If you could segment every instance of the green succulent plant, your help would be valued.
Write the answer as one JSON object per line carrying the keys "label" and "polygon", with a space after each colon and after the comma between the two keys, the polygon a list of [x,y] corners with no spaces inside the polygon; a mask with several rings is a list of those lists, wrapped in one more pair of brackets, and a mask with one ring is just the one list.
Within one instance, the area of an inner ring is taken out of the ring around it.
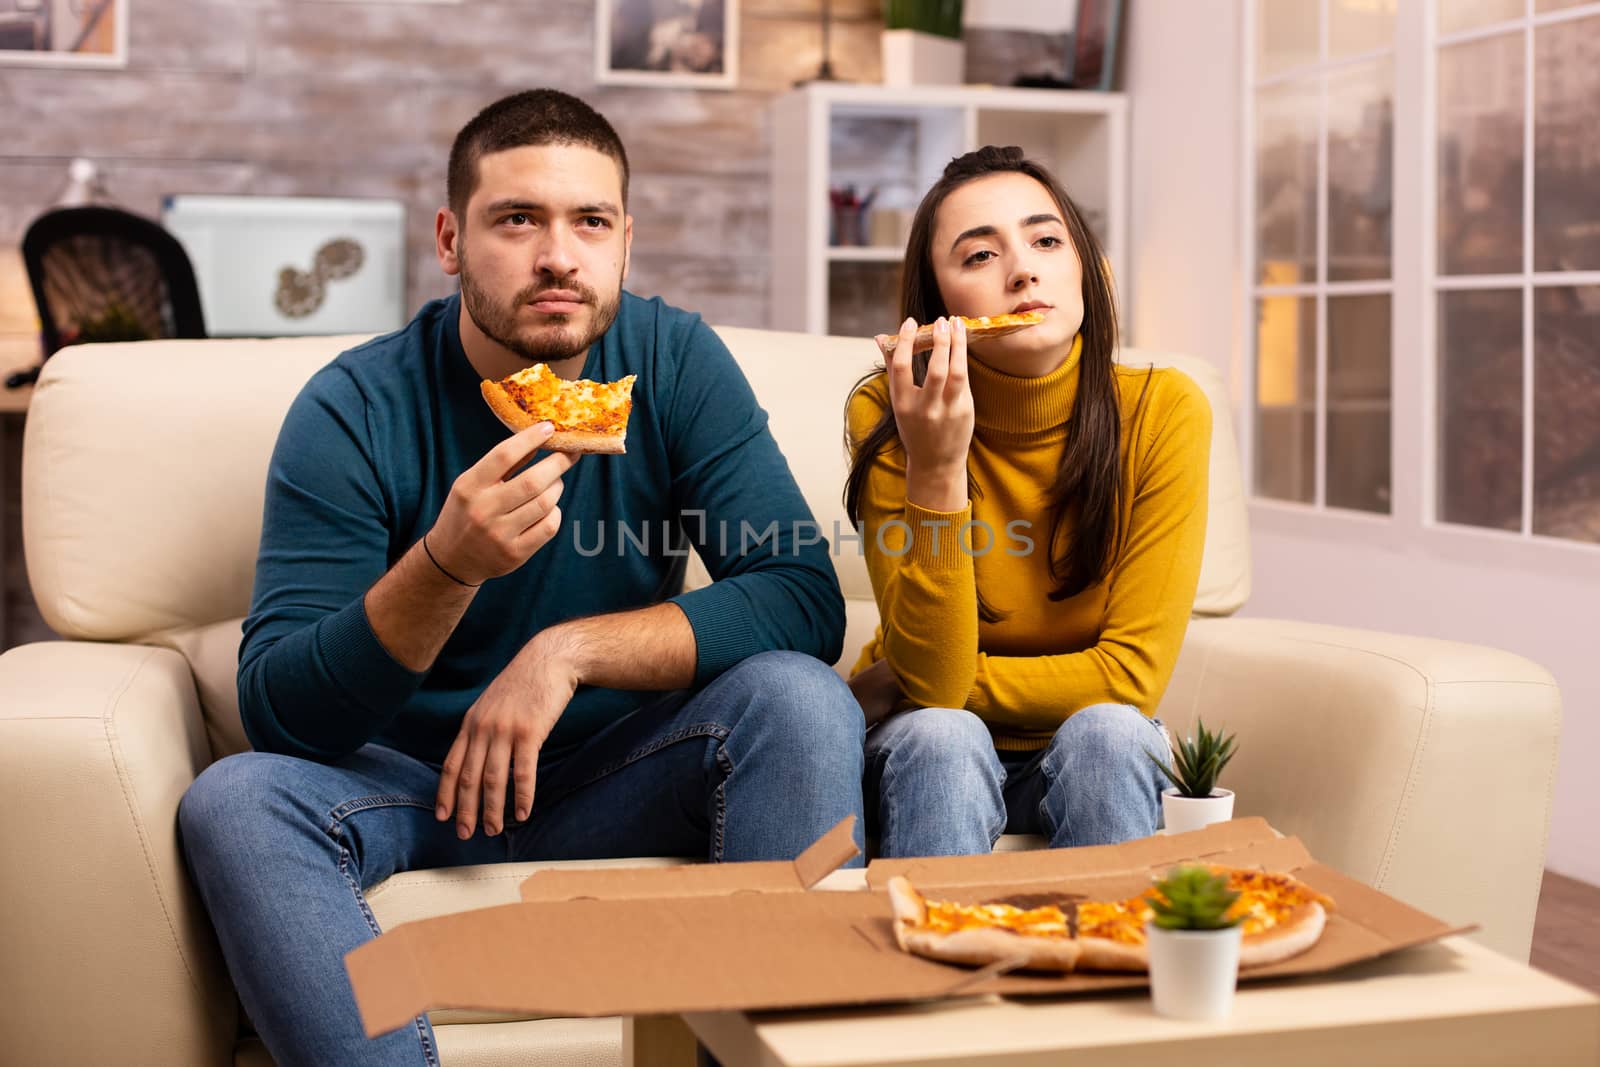
{"label": "green succulent plant", "polygon": [[963,0],[884,0],[884,16],[886,29],[911,29],[958,40],[962,35],[962,20]]}
{"label": "green succulent plant", "polygon": [[1177,788],[1183,797],[1202,798],[1210,796],[1222,771],[1236,753],[1236,735],[1225,730],[1214,733],[1208,730],[1201,719],[1197,722],[1195,737],[1180,739],[1174,751],[1170,768],[1157,754],[1147,752],[1150,758]]}
{"label": "green succulent plant", "polygon": [[112,302],[97,316],[80,320],[74,343],[133,341],[150,339],[150,333],[132,312],[120,303]]}
{"label": "green succulent plant", "polygon": [[1228,916],[1228,912],[1240,895],[1229,888],[1228,878],[1200,865],[1173,869],[1165,879],[1156,883],[1157,896],[1149,898],[1154,913],[1153,922],[1165,930],[1214,930],[1231,928],[1243,920],[1243,915]]}

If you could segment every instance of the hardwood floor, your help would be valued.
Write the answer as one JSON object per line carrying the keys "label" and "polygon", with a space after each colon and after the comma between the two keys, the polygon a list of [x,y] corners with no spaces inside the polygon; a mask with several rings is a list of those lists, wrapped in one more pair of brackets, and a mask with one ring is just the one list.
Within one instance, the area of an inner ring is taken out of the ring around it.
{"label": "hardwood floor", "polygon": [[1534,967],[1600,994],[1600,887],[1546,871],[1537,912],[1530,963]]}

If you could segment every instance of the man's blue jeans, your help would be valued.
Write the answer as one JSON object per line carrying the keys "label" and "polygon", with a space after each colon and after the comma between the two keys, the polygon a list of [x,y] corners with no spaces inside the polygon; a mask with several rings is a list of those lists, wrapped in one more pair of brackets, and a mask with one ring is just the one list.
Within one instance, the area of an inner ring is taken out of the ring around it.
{"label": "man's blue jeans", "polygon": [[433,1034],[426,1019],[376,1040],[365,1038],[343,962],[344,954],[380,932],[362,892],[399,871],[509,861],[664,855],[733,861],[792,858],[848,814],[857,816],[857,843],[861,845],[863,716],[848,688],[828,666],[796,652],[771,652],[749,658],[696,693],[672,693],[608,727],[573,753],[540,767],[531,819],[498,836],[457,840],[454,823],[434,819],[438,768],[373,744],[332,765],[255,752],[233,755],[209,767],[184,795],[178,818],[191,873],[212,919],[243,1006],[279,1064],[438,1064]]}
{"label": "man's blue jeans", "polygon": [[867,732],[864,789],[870,831],[876,829],[879,855],[887,857],[953,855],[989,852],[1003,832],[1041,834],[1055,847],[1117,843],[1155,833],[1160,821],[1160,794],[1167,781],[1146,753],[1169,760],[1169,745],[1160,722],[1126,705],[1102,704],[1081,709],[1066,719],[1046,748],[1032,753],[997,753],[985,723],[968,710],[926,707],[893,715]]}

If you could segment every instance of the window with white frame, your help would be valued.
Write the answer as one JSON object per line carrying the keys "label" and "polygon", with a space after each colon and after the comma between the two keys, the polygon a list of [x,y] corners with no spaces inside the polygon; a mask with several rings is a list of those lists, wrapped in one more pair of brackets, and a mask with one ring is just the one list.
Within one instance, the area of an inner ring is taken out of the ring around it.
{"label": "window with white frame", "polygon": [[1351,0],[1266,0],[1255,11],[1254,312],[1254,483],[1256,495],[1324,507],[1390,512],[1391,424],[1390,334],[1394,287],[1392,246],[1395,19],[1392,3]]}
{"label": "window with white frame", "polygon": [[1590,542],[1600,541],[1600,3],[1569,0],[1437,0],[1430,44],[1434,83],[1436,235],[1427,282],[1435,328],[1436,463],[1434,501],[1436,521]]}
{"label": "window with white frame", "polygon": [[[1327,509],[1390,513],[1394,428],[1428,431],[1422,458],[1421,484],[1401,506],[1425,523],[1502,530],[1529,537],[1600,542],[1600,1],[1581,0],[1251,0],[1253,50],[1249,82],[1252,262],[1253,482],[1256,497]],[[1406,390],[1407,408],[1392,412],[1395,377],[1425,372],[1423,387]],[[1404,239],[1420,248],[1396,286],[1395,222]],[[1422,88],[1399,96],[1399,127],[1422,135],[1396,146],[1396,78]],[[1399,369],[1391,365],[1391,337],[1411,338]],[[1411,202],[1392,204],[1396,187],[1414,191]]]}

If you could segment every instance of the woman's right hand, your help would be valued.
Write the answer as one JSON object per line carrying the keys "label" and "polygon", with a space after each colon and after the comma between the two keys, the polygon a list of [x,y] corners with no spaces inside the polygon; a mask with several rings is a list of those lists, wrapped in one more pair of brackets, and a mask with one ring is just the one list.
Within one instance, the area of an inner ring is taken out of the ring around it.
{"label": "woman's right hand", "polygon": [[894,354],[888,358],[887,373],[891,403],[907,462],[907,499],[926,510],[948,512],[964,509],[967,499],[967,456],[973,434],[975,415],[968,379],[965,324],[958,318],[935,320],[934,347],[928,358],[926,374],[920,385],[915,382],[912,351],[918,323],[909,318],[902,324]]}

